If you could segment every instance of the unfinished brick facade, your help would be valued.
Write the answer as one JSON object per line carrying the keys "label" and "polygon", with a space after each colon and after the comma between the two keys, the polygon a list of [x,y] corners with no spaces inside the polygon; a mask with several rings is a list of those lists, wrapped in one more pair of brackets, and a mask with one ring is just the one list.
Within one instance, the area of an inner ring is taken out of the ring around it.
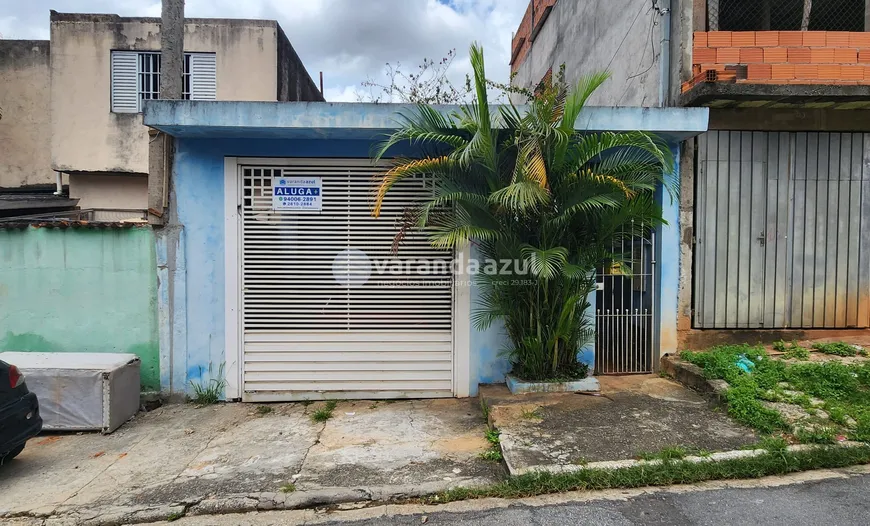
{"label": "unfinished brick facade", "polygon": [[682,85],[684,93],[698,82],[708,81],[766,84],[870,85],[870,32],[789,31],[739,32],[713,31],[694,33],[693,48],[693,78]]}

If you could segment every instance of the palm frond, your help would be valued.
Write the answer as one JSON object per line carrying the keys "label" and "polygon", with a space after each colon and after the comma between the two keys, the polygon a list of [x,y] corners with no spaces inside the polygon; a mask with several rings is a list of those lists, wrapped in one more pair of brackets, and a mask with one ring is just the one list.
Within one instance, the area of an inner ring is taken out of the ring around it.
{"label": "palm frond", "polygon": [[547,249],[540,249],[527,244],[521,248],[521,253],[523,257],[529,264],[530,270],[534,276],[545,280],[550,279],[558,275],[563,267],[567,263],[568,251],[565,247],[554,247]]}
{"label": "palm frond", "polygon": [[452,161],[446,156],[434,158],[427,158],[405,161],[395,166],[382,175],[377,189],[372,212],[372,216],[379,217],[384,200],[388,191],[398,182],[407,177],[417,175],[423,175],[438,170],[449,169],[449,165]]}

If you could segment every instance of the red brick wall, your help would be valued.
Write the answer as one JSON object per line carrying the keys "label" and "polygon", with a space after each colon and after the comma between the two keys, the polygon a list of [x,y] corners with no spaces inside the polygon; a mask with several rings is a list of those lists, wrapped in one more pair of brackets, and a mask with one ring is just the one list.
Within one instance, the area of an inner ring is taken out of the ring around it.
{"label": "red brick wall", "polygon": [[511,71],[514,72],[522,63],[526,57],[532,45],[532,40],[531,35],[545,20],[544,15],[548,8],[552,8],[556,4],[557,0],[531,0],[516,32],[513,38],[511,46]]}
{"label": "red brick wall", "polygon": [[[707,76],[706,72],[713,70],[717,72],[717,80],[743,83],[798,84],[870,85],[870,32],[783,31],[751,32],[719,32],[694,32],[693,65],[694,78],[684,85],[684,90],[690,89],[693,83]],[[745,65],[745,79],[742,71]]]}

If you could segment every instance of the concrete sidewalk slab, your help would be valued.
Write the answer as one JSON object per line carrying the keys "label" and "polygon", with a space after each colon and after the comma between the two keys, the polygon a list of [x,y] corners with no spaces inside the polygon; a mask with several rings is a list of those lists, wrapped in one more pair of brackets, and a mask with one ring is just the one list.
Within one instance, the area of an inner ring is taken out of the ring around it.
{"label": "concrete sidewalk slab", "polygon": [[499,430],[503,456],[511,474],[520,474],[536,470],[557,471],[591,462],[631,459],[644,452],[656,452],[667,446],[681,446],[696,450],[719,451],[737,449],[758,440],[752,431],[736,424],[720,411],[710,407],[704,398],[672,381],[650,375],[637,375],[618,377],[600,377],[602,397],[577,394],[535,394],[512,396],[503,388],[492,386],[482,389],[481,394],[489,405],[491,422]]}
{"label": "concrete sidewalk slab", "polygon": [[[483,437],[486,427],[476,400],[447,400],[380,402],[340,402],[327,422],[314,423],[309,415],[323,404],[270,404],[271,411],[261,414],[253,404],[224,404],[200,408],[190,405],[169,405],[136,417],[111,435],[91,434],[44,435],[31,440],[21,455],[0,469],[0,517],[65,517],[73,523],[124,524],[165,517],[178,511],[201,513],[294,507],[360,500],[388,500],[398,495],[439,491],[453,486],[490,483],[504,476],[503,467],[478,458],[489,445]],[[295,490],[284,494],[280,489],[292,483]]]}

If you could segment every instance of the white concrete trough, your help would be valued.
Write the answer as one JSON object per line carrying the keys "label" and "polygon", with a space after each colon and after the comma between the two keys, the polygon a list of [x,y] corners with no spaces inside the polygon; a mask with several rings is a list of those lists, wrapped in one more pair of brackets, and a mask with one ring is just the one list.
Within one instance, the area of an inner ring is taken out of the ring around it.
{"label": "white concrete trough", "polygon": [[591,376],[573,381],[559,382],[532,382],[523,380],[512,375],[508,374],[506,377],[506,382],[511,394],[536,393],[575,392],[596,392],[600,391],[600,384],[597,378]]}
{"label": "white concrete trough", "polygon": [[24,375],[28,389],[37,395],[44,430],[65,431],[81,431],[98,430],[104,433],[110,433],[119,427],[137,412],[140,404],[140,360],[136,355],[121,353],[0,352],[0,360],[16,365]]}

